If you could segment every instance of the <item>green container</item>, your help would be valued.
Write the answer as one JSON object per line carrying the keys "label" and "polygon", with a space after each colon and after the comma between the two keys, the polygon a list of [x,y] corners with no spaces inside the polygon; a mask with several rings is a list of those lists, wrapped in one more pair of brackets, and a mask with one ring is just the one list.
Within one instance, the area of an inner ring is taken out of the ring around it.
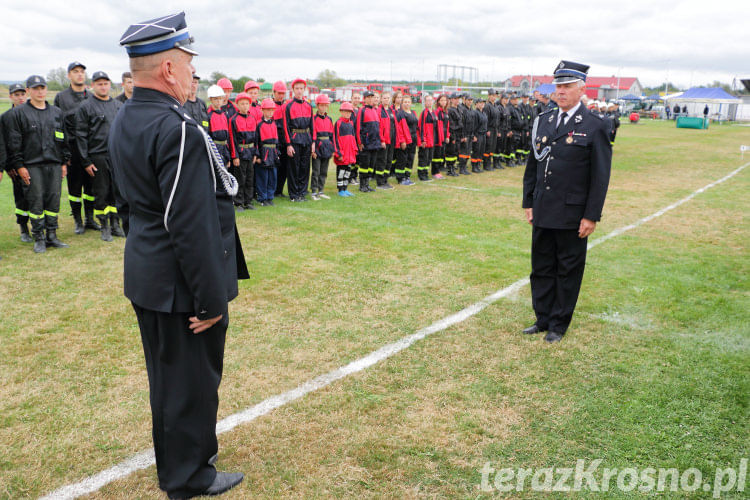
{"label": "green container", "polygon": [[676,128],[708,129],[709,125],[709,120],[707,119],[696,117],[678,117],[676,123]]}

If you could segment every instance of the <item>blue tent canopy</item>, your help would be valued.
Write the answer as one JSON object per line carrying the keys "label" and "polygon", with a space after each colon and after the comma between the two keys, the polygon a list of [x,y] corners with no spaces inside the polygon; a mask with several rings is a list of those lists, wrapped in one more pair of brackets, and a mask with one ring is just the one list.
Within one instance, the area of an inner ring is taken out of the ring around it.
{"label": "blue tent canopy", "polygon": [[639,101],[642,99],[632,94],[627,94],[627,95],[620,97],[620,99],[628,101]]}
{"label": "blue tent canopy", "polygon": [[681,96],[680,94],[679,99],[713,100],[738,100],[738,98],[728,93],[720,87],[715,87],[713,88],[692,88],[686,91]]}
{"label": "blue tent canopy", "polygon": [[544,95],[549,95],[555,91],[556,87],[554,84],[542,84],[534,90],[541,92],[540,93]]}
{"label": "blue tent canopy", "polygon": [[659,101],[663,99],[662,98],[661,96],[657,94],[654,94],[647,97],[647,100]]}

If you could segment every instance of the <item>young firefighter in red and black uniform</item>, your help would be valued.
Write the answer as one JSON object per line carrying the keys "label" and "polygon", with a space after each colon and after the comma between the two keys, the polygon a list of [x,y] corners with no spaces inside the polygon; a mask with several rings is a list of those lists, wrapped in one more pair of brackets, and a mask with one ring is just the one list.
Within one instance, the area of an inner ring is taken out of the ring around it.
{"label": "young firefighter in red and black uniform", "polygon": [[[244,91],[250,98],[250,107],[249,112],[253,117],[257,123],[261,121],[263,116],[260,103],[258,98],[260,91],[260,87],[258,83],[252,80],[248,80],[244,86]],[[237,103],[237,99],[235,99],[235,103]]]}
{"label": "young firefighter in red and black uniform", "polygon": [[488,129],[488,121],[487,116],[483,111],[486,102],[481,98],[476,99],[476,105],[473,111],[475,119],[476,127],[473,132],[472,155],[471,159],[472,165],[472,172],[478,173],[482,173],[482,168],[486,146],[486,140]]}
{"label": "young firefighter in red and black uniform", "polygon": [[445,167],[446,147],[445,147],[449,137],[449,119],[447,113],[447,107],[448,99],[445,94],[441,94],[437,99],[434,113],[437,123],[435,129],[435,145],[433,150],[432,169],[432,173],[433,177],[440,179],[444,178],[440,171]]}
{"label": "young firefighter in red and black uniform", "polygon": [[208,111],[209,123],[209,128],[208,132],[223,160],[228,169],[233,170],[230,161],[231,157],[228,144],[230,135],[229,126],[229,118],[222,108],[224,101],[224,92],[218,85],[213,85],[208,88],[207,92],[211,105]]}
{"label": "young firefighter in red and black uniform", "polygon": [[18,107],[23,105],[26,101],[26,90],[24,85],[18,83],[9,85],[9,92],[12,108],[0,115],[0,138],[4,143],[3,149],[0,154],[6,154],[6,169],[12,180],[15,206],[16,221],[20,228],[20,238],[22,242],[29,243],[34,241],[29,232],[28,224],[29,218],[29,207],[24,195],[23,182],[10,162],[10,158],[8,134],[10,125],[13,118],[13,111]]}
{"label": "young firefighter in red and black uniform", "polygon": [[336,174],[338,193],[340,197],[350,197],[355,195],[348,191],[349,177],[351,174],[351,166],[355,163],[358,150],[355,135],[355,131],[354,126],[350,119],[353,113],[353,105],[349,102],[343,102],[340,107],[340,117],[337,121],[334,127],[334,137],[333,141],[335,149],[333,157],[336,165]]}
{"label": "young firefighter in red and black uniform", "polygon": [[395,171],[400,185],[414,185],[410,178],[417,144],[417,136],[418,120],[416,114],[411,109],[411,97],[407,95],[402,97],[401,107],[396,115],[397,129],[397,134],[395,156],[397,161]]}
{"label": "young firefighter in red and black uniform", "polygon": [[378,189],[392,189],[392,187],[387,181],[390,171],[394,154],[395,134],[396,130],[395,123],[395,117],[391,107],[391,94],[386,92],[381,95],[381,100],[378,112],[380,119],[380,137],[383,147],[377,152],[376,167],[376,180]]}
{"label": "young firefighter in red and black uniform", "polygon": [[257,198],[261,206],[274,206],[273,199],[277,184],[276,173],[279,162],[280,149],[277,124],[273,117],[279,106],[272,99],[266,98],[261,104],[263,119],[257,124],[256,133],[257,149],[255,155],[255,183],[257,194]]}
{"label": "young firefighter in red and black uniform", "polygon": [[315,144],[315,148],[312,154],[312,171],[310,183],[310,188],[313,200],[331,199],[323,192],[327,175],[330,158],[334,152],[334,147],[332,142],[333,136],[333,123],[327,112],[330,102],[329,96],[321,94],[316,97],[316,103],[317,111],[313,120],[313,139]]}
{"label": "young firefighter in red and black uniform", "polygon": [[[361,107],[362,95],[356,92],[352,92],[351,103],[353,108],[351,120],[356,132],[357,126],[357,120]],[[351,167],[351,173],[349,181],[349,185],[358,185],[358,179],[360,154],[358,151],[356,161]]]}
{"label": "young firefighter in red and black uniform", "polygon": [[222,78],[217,81],[217,85],[223,90],[224,94],[224,100],[221,107],[222,112],[226,114],[229,119],[236,114],[237,110],[235,103],[231,101],[230,97],[233,90],[233,86],[231,82],[228,78]]}
{"label": "young firefighter in red and black uniform", "polygon": [[312,107],[304,98],[304,91],[306,87],[306,80],[299,78],[292,82],[293,99],[285,105],[283,114],[285,139],[287,146],[287,154],[290,158],[287,182],[290,201],[295,202],[308,201],[305,195],[310,172],[311,155],[315,148],[312,138],[312,131],[313,111]]}
{"label": "young firefighter in red and black uniform", "polygon": [[369,179],[374,175],[375,169],[375,164],[378,152],[382,147],[380,139],[380,120],[378,112],[374,108],[374,93],[370,90],[363,92],[364,105],[359,112],[356,123],[356,135],[359,152],[359,172],[360,176],[359,185],[360,192],[371,192],[375,190],[369,187]]}
{"label": "young firefighter in red and black uniform", "polygon": [[430,169],[432,164],[433,150],[435,143],[435,129],[437,122],[436,118],[432,109],[433,99],[431,95],[426,95],[423,99],[424,108],[419,118],[417,143],[419,147],[418,154],[418,177],[420,181],[429,181]]}
{"label": "young firefighter in red and black uniform", "polygon": [[276,107],[273,118],[277,125],[277,131],[279,143],[279,159],[278,166],[276,170],[277,178],[277,183],[275,191],[275,197],[286,197],[283,193],[283,189],[287,179],[288,167],[290,159],[287,155],[285,139],[283,113],[286,102],[287,87],[283,81],[278,81],[273,84],[272,92],[273,94],[273,101]]}
{"label": "young firefighter in red and black uniform", "polygon": [[242,211],[246,209],[254,209],[252,202],[254,195],[254,157],[256,149],[256,131],[258,123],[254,115],[250,113],[251,97],[243,92],[236,97],[235,102],[238,112],[230,120],[230,152],[235,175],[238,183],[238,191],[233,200],[237,211]]}

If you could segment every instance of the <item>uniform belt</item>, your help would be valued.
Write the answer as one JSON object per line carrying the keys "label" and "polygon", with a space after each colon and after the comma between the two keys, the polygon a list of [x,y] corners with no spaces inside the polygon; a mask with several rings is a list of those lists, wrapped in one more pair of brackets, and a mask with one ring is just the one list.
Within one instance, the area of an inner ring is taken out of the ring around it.
{"label": "uniform belt", "polygon": [[227,143],[227,141],[226,140],[222,141],[214,140],[213,142],[217,145],[226,145]]}
{"label": "uniform belt", "polygon": [[326,140],[324,141],[330,140],[330,137],[326,136],[318,136],[317,139],[320,140]]}
{"label": "uniform belt", "polygon": [[292,129],[292,133],[309,133],[310,128],[305,128],[303,129]]}
{"label": "uniform belt", "polygon": [[246,149],[254,147],[254,143],[250,143],[248,144],[240,144],[239,147],[241,149]]}
{"label": "uniform belt", "polygon": [[266,148],[275,149],[277,146],[277,144],[263,144],[262,148],[263,147]]}

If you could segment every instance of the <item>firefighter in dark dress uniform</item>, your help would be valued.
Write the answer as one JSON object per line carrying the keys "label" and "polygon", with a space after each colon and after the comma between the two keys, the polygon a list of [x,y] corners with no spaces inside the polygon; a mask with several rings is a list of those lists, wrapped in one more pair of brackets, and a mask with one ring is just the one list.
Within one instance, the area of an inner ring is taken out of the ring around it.
{"label": "firefighter in dark dress uniform", "polygon": [[217,472],[214,465],[217,457],[216,419],[228,315],[228,303],[238,294],[237,278],[248,278],[234,217],[232,197],[237,191],[237,181],[230,175],[205,130],[182,108],[190,90],[193,51],[183,12],[129,26],[119,42],[127,48],[135,86],[133,96],[122,107],[110,129],[109,150],[116,182],[118,212],[123,218],[127,235],[124,260],[125,294],[131,301],[139,323],[149,381],[155,455],[159,485],[171,499],[220,494],[242,481],[243,474]]}
{"label": "firefighter in dark dress uniform", "polygon": [[546,111],[539,115],[533,127],[532,148],[525,170],[522,203],[528,221],[532,226],[532,261],[531,282],[532,302],[537,322],[524,330],[527,335],[547,331],[545,340],[550,343],[560,341],[568,328],[576,305],[584,270],[588,237],[594,230],[601,216],[609,181],[612,155],[608,124],[587,110],[579,100],[584,92],[588,66],[563,60],[554,72],[559,109]]}

